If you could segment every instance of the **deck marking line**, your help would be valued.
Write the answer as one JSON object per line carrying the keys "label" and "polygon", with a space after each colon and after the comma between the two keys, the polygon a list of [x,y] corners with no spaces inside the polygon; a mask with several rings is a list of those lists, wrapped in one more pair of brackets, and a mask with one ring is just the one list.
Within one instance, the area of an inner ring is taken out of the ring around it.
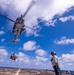
{"label": "deck marking line", "polygon": [[14,75],[19,75],[20,69],[16,72],[16,74]]}

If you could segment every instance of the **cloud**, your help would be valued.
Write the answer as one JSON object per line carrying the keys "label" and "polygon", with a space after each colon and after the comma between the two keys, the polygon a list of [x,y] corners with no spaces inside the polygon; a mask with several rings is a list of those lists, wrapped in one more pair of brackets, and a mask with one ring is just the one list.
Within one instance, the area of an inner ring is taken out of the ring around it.
{"label": "cloud", "polygon": [[19,52],[17,56],[18,58],[17,57],[17,62],[20,62],[26,64],[24,63],[28,64],[30,61],[29,55],[28,57],[26,54],[25,54],[21,52]]}
{"label": "cloud", "polygon": [[0,48],[0,61],[3,61],[8,55],[8,53],[6,49]]}
{"label": "cloud", "polygon": [[4,46],[0,46],[0,49],[4,49]]}
{"label": "cloud", "polygon": [[3,35],[5,32],[4,31],[0,31],[0,35]]}
{"label": "cloud", "polygon": [[74,54],[74,49],[73,52]]}
{"label": "cloud", "polygon": [[66,17],[61,17],[59,20],[63,22],[65,22],[69,20],[74,20],[74,16],[70,16]]}
{"label": "cloud", "polygon": [[4,37],[2,40],[1,38],[1,42],[4,42],[5,41]]}
{"label": "cloud", "polygon": [[40,56],[36,56],[36,60],[41,61],[47,61],[48,59],[49,58],[45,58]]}
{"label": "cloud", "polygon": [[[37,27],[38,25],[38,20],[36,19],[40,18],[46,21],[47,21],[47,26],[54,26],[55,21],[52,23],[50,22],[54,21],[51,19],[53,19],[55,15],[62,15],[64,13],[70,11],[68,9],[72,7],[73,5],[74,7],[74,1],[72,0],[64,0],[66,1],[62,0],[34,0],[36,1],[34,5],[31,9],[27,14],[25,17],[25,25],[29,26],[33,28],[35,27],[33,26]],[[24,0],[20,1],[16,0],[15,1],[11,0],[1,0],[0,3],[0,7],[4,10],[9,11],[7,12],[9,16],[9,17],[14,18],[15,18],[21,14],[23,14],[25,12],[31,1],[32,0]],[[32,30],[27,28],[26,30],[26,34],[28,35],[32,35],[36,33]]]}
{"label": "cloud", "polygon": [[34,60],[36,64],[34,65],[46,64],[43,62],[45,62],[49,59],[41,56],[36,56],[35,60]]}
{"label": "cloud", "polygon": [[47,52],[42,49],[38,49],[38,51],[37,49],[35,53],[36,55],[36,56],[34,60],[34,61],[36,64],[34,65],[40,65],[41,64],[45,65],[44,61],[45,62],[49,59],[46,57],[47,53]]}
{"label": "cloud", "polygon": [[36,50],[36,49],[40,47],[38,46],[37,46],[35,41],[29,41],[23,44],[23,49],[28,51],[31,50]]}
{"label": "cloud", "polygon": [[45,62],[49,59],[41,56],[31,57],[25,54],[26,53],[19,52],[17,55],[18,59],[17,57],[16,63],[17,61],[20,65],[23,64],[28,64],[30,67],[32,64],[32,68],[34,66],[40,65],[41,66],[45,64],[44,62]]}
{"label": "cloud", "polygon": [[53,42],[59,45],[62,44],[62,45],[69,44],[74,44],[74,38],[70,39],[65,38],[67,37],[63,37],[59,40],[56,40]]}
{"label": "cloud", "polygon": [[57,23],[57,19],[53,20],[47,21],[45,23],[46,26],[53,26],[54,28],[56,21]]}
{"label": "cloud", "polygon": [[74,66],[73,68],[74,64],[74,60],[73,56],[74,58],[74,53],[69,53],[65,54],[62,54],[61,58],[60,56],[59,59],[60,63],[60,67],[64,70],[74,70]]}
{"label": "cloud", "polygon": [[47,52],[41,49],[38,49],[38,51],[37,49],[35,53],[40,56],[46,56],[47,54]]}
{"label": "cloud", "polygon": [[74,55],[74,54],[62,54],[62,57],[65,62],[74,62],[74,57],[73,59]]}
{"label": "cloud", "polygon": [[35,57],[31,57],[31,56],[24,54],[26,53],[19,52],[17,55],[18,59],[17,57],[16,63],[17,62],[21,64],[28,64],[29,66],[33,65],[31,66],[39,65],[43,66],[41,65],[46,64],[43,62],[45,62],[49,59],[43,56],[35,55]]}

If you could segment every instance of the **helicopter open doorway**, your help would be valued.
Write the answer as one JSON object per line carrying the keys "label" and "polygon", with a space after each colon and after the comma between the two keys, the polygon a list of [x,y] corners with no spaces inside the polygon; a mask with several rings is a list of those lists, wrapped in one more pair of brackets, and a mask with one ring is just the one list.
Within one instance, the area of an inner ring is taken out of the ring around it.
{"label": "helicopter open doorway", "polygon": [[29,27],[24,25],[24,18],[32,6],[33,6],[35,2],[36,1],[32,0],[30,4],[25,13],[16,19],[16,21],[13,20],[5,16],[0,13],[0,17],[1,16],[9,20],[14,23],[13,29],[12,32],[14,36],[14,39],[10,42],[17,43],[19,42],[15,40],[19,37],[17,36],[20,36],[25,29],[26,31],[26,27],[34,30],[33,28]]}

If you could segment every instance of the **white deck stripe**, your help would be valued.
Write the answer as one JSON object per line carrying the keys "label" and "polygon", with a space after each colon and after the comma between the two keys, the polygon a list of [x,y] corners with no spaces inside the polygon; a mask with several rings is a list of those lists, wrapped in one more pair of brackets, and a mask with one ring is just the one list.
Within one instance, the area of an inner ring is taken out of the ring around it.
{"label": "white deck stripe", "polygon": [[19,75],[20,69],[16,72],[16,74],[14,75]]}

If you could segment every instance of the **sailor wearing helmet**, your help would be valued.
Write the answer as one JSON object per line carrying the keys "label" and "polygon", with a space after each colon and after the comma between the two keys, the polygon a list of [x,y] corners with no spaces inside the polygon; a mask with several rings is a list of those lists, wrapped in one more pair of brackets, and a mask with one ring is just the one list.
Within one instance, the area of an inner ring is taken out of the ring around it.
{"label": "sailor wearing helmet", "polygon": [[60,72],[59,63],[58,62],[58,58],[56,54],[56,52],[51,52],[52,57],[51,61],[53,68],[55,72],[55,75],[61,75]]}

